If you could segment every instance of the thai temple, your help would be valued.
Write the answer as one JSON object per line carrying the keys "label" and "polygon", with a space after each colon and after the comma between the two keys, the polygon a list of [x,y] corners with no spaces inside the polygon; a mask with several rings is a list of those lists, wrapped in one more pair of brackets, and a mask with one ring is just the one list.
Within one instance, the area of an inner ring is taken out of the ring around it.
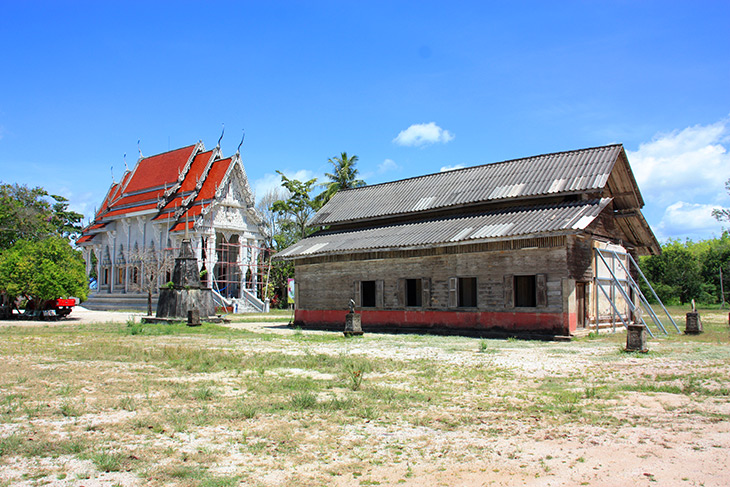
{"label": "thai temple", "polygon": [[146,305],[147,293],[143,285],[144,277],[154,277],[154,292],[171,280],[173,260],[184,237],[190,240],[201,271],[201,283],[212,288],[221,305],[242,310],[263,310],[264,246],[265,230],[255,208],[254,196],[251,192],[239,150],[231,157],[223,158],[219,144],[213,150],[206,150],[202,142],[148,157],[140,157],[133,169],[125,171],[119,182],[113,182],[92,222],[84,229],[76,244],[83,250],[88,274],[97,276],[97,286],[84,305],[93,309],[143,309]]}

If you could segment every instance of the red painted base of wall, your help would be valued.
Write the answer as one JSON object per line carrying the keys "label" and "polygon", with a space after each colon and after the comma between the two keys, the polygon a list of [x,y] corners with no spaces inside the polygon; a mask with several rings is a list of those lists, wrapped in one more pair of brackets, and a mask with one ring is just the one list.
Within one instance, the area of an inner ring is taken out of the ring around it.
{"label": "red painted base of wall", "polygon": [[[577,327],[577,316],[573,313],[507,312],[412,311],[398,310],[360,310],[363,331],[370,329],[390,329],[401,331],[411,329],[437,330],[454,332],[463,331],[477,332],[482,331],[533,332],[557,335],[568,335]],[[307,310],[297,309],[295,313],[295,324],[302,327],[325,328],[339,329],[344,327],[347,310]]]}

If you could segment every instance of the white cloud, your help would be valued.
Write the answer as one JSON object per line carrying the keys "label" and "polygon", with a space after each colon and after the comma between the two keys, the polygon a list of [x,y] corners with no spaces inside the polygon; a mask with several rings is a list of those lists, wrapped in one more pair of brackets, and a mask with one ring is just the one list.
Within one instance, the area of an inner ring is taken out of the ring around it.
{"label": "white cloud", "polygon": [[[285,189],[281,185],[281,176],[277,173],[266,173],[263,177],[259,178],[252,182],[251,186],[256,200],[257,201],[264,195],[271,190],[275,188]],[[287,170],[281,171],[290,179],[296,179],[300,181],[307,181],[315,177],[314,172],[304,169],[296,171]]]}
{"label": "white cloud", "polygon": [[728,119],[714,124],[705,126],[698,125],[666,134],[659,134],[651,142],[640,144],[638,151],[627,151],[630,162],[640,188],[647,201],[652,200],[659,204],[668,205],[680,199],[696,203],[707,203],[721,199],[725,193],[723,185],[730,175],[730,155],[725,147],[729,141]]}
{"label": "white cloud", "polygon": [[446,143],[454,139],[454,135],[447,130],[440,128],[434,121],[426,124],[414,124],[399,133],[393,142],[402,146],[422,146],[437,143]]}
{"label": "white cloud", "polygon": [[657,227],[658,237],[663,238],[669,237],[684,236],[690,237],[700,235],[708,236],[713,233],[719,234],[723,225],[715,219],[711,214],[714,205],[710,204],[701,204],[679,201],[667,207],[661,221]]}
{"label": "white cloud", "polygon": [[440,168],[440,172],[444,172],[454,170],[461,169],[465,167],[464,165],[460,164],[455,164],[457,165],[447,166],[443,166]]}
{"label": "white cloud", "polygon": [[388,172],[399,170],[400,166],[396,162],[391,159],[385,159],[382,163],[378,165],[377,173],[382,174]]}

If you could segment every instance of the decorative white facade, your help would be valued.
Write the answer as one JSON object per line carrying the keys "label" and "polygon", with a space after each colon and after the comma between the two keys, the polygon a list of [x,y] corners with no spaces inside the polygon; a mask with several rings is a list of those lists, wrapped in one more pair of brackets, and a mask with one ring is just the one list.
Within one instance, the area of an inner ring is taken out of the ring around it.
{"label": "decorative white facade", "polygon": [[201,141],[195,145],[140,159],[134,168],[125,172],[120,182],[113,183],[94,220],[83,232],[77,243],[83,250],[89,275],[95,262],[98,285],[90,300],[101,295],[134,294],[145,297],[146,291],[143,276],[156,275],[154,291],[170,280],[172,261],[183,238],[189,238],[198,259],[203,282],[225,297],[260,303],[264,234],[261,220],[254,207],[254,201],[239,152],[228,158],[222,158],[219,146],[208,152]]}

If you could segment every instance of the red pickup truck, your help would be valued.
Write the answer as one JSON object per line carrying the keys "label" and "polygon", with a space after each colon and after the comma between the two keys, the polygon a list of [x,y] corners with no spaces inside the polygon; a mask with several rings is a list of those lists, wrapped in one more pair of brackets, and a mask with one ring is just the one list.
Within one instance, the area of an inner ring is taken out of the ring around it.
{"label": "red pickup truck", "polygon": [[17,307],[19,303],[13,302],[6,303],[4,299],[0,309],[0,319],[61,319],[69,315],[77,302],[75,298],[65,299],[60,298],[58,299],[46,300],[38,303],[33,300],[28,300],[22,313]]}

